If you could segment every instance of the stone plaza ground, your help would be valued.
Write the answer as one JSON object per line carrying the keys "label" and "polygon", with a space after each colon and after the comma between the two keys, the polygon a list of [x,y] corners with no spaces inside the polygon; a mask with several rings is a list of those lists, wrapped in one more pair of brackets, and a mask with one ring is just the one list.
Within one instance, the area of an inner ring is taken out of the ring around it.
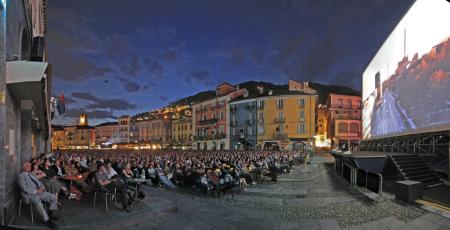
{"label": "stone plaza ground", "polygon": [[[277,182],[265,182],[251,186],[244,192],[220,199],[209,197],[192,189],[181,189],[177,191],[169,191],[159,188],[143,186],[147,196],[144,202],[138,202],[131,213],[124,213],[112,207],[108,215],[103,206],[91,207],[92,200],[89,196],[82,201],[66,201],[63,208],[60,212],[61,218],[58,222],[61,229],[176,229],[316,229],[437,229],[441,230],[450,229],[450,219],[435,214],[415,206],[396,201],[390,195],[374,202],[358,190],[349,188],[348,182],[335,174],[333,166],[333,158],[327,155],[313,157],[311,164],[295,167],[291,174],[282,175]],[[45,228],[39,224],[31,224],[28,212],[24,211],[23,215],[14,221],[14,226],[31,229]]]}

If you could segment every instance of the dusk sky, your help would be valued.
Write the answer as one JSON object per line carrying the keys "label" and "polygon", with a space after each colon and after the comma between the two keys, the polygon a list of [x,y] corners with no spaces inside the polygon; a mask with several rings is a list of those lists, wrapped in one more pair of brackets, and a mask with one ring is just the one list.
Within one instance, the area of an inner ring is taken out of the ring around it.
{"label": "dusk sky", "polygon": [[49,0],[48,33],[49,59],[54,65],[53,84],[53,94],[58,96],[64,93],[66,100],[66,114],[53,121],[58,124],[73,124],[73,120],[83,111],[89,115],[91,125],[125,114],[134,114],[162,107],[178,99],[205,90],[214,89],[219,82],[226,81],[233,84],[250,80],[286,84],[289,77],[303,81],[345,85],[360,90],[363,70],[376,51],[410,5],[413,0],[304,0],[226,0],[221,1],[209,0],[200,1],[150,0]]}

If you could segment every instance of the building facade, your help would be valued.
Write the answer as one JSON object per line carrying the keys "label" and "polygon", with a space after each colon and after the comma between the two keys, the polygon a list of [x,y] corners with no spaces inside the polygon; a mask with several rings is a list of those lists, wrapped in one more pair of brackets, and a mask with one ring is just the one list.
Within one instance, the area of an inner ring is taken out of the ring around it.
{"label": "building facade", "polygon": [[315,146],[316,148],[327,149],[331,148],[331,141],[328,137],[328,132],[327,127],[328,129],[327,119],[327,115],[328,111],[326,105],[319,104],[317,107],[316,112],[316,127]]}
{"label": "building facade", "polygon": [[119,143],[129,143],[130,141],[130,130],[131,118],[129,115],[126,115],[119,117],[118,121],[119,123],[119,139],[120,137]]}
{"label": "building facade", "polygon": [[314,145],[315,127],[315,112],[317,97],[316,95],[306,94],[299,92],[294,94],[269,95],[264,97],[258,98],[257,103],[257,141],[258,149],[299,149],[310,148]]}
{"label": "building facade", "polygon": [[78,125],[66,126],[60,126],[52,125],[52,146],[53,150],[60,149],[85,149],[90,148],[95,146],[96,142],[95,128],[88,125],[87,114],[81,114],[79,120]]}
{"label": "building facade", "polygon": [[231,149],[240,150],[253,150],[256,148],[257,140],[257,125],[257,109],[256,104],[257,100],[255,98],[249,99],[244,98],[240,100],[230,102],[230,141]]}
{"label": "building facade", "polygon": [[230,127],[229,110],[229,101],[234,98],[243,95],[246,90],[244,89],[238,90],[233,86],[227,83],[222,83],[217,86],[216,91],[216,97],[200,102],[199,102],[192,106],[193,110],[193,126],[194,134],[193,149],[202,150],[226,150],[230,149],[229,127]]}
{"label": "building facade", "polygon": [[106,122],[95,126],[95,144],[98,146],[102,146],[108,147],[113,144],[119,143],[120,141],[120,127],[118,122]]}
{"label": "building facade", "polygon": [[179,116],[172,119],[172,145],[174,149],[192,149],[193,131],[192,116],[190,111],[186,109],[187,113],[186,112]]}
{"label": "building facade", "polygon": [[361,96],[357,96],[336,94],[330,94],[327,101],[327,106],[328,110],[327,115],[328,124],[327,128],[329,137],[331,140],[332,147],[340,147],[345,149],[359,145],[361,138]]}
{"label": "building facade", "polygon": [[50,151],[51,131],[50,127],[52,66],[47,61],[47,46],[45,42],[47,34],[47,0],[5,0],[0,2],[0,132],[0,184],[0,217],[3,225],[7,224],[17,212],[19,197],[16,176],[21,170],[23,162],[29,160],[33,156]]}

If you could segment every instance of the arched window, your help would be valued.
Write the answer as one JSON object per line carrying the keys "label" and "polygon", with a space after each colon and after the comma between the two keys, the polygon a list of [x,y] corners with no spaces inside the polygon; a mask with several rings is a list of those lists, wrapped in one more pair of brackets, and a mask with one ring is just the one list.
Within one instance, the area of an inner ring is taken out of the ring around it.
{"label": "arched window", "polygon": [[338,124],[338,132],[341,133],[347,133],[348,131],[348,124],[344,122],[342,122]]}
{"label": "arched window", "polygon": [[350,126],[350,132],[353,133],[358,133],[359,131],[359,124],[357,123],[351,123]]}

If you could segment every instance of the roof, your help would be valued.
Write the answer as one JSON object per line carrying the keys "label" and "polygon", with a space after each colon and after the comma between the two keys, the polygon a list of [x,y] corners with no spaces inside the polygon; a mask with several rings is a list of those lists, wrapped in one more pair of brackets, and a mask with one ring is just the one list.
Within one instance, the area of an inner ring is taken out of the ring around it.
{"label": "roof", "polygon": [[337,85],[326,85],[318,83],[308,82],[308,86],[313,89],[317,91],[319,97],[318,102],[320,104],[326,104],[327,99],[330,93],[331,94],[347,95],[354,96],[361,96],[361,92],[349,87]]}
{"label": "roof", "polygon": [[[244,89],[244,88],[248,90],[249,94],[247,97],[241,96],[230,100],[230,102],[233,102],[237,101],[250,99],[254,98],[271,96],[290,95],[315,95],[307,93],[303,92],[295,91],[290,91],[288,85],[278,85],[266,82],[261,82],[263,81],[258,82],[252,81],[249,81],[242,83],[235,86],[239,86],[239,89]],[[262,94],[260,93],[259,88],[259,87],[263,87],[264,90]],[[272,90],[272,94],[270,96],[269,93],[270,90]]]}
{"label": "roof", "polygon": [[106,123],[102,123],[100,124],[95,126],[95,127],[110,126],[117,125],[120,123],[116,122],[104,122]]}

